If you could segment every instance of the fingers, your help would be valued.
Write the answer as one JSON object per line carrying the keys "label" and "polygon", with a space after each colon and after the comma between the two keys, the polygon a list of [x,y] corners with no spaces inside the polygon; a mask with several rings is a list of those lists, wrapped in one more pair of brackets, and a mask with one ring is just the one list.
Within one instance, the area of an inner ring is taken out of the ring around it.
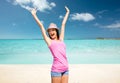
{"label": "fingers", "polygon": [[32,14],[36,14],[37,11],[36,8],[32,8],[31,11]]}
{"label": "fingers", "polygon": [[68,7],[66,5],[65,7],[66,11],[69,12],[70,11]]}
{"label": "fingers", "polygon": [[66,9],[69,9],[67,8],[69,7],[65,6]]}
{"label": "fingers", "polygon": [[36,12],[37,11],[36,8],[32,8],[32,11]]}
{"label": "fingers", "polygon": [[37,11],[37,10],[36,6],[34,9]]}

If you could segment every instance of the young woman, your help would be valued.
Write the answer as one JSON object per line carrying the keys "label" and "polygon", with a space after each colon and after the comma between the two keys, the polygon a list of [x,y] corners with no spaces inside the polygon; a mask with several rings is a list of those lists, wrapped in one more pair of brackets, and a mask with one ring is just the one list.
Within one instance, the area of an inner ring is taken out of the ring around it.
{"label": "young woman", "polygon": [[52,54],[53,58],[53,62],[51,70],[51,82],[54,83],[68,83],[68,63],[66,55],[66,49],[65,45],[63,41],[64,39],[65,25],[69,15],[69,11],[70,12],[68,8],[66,7],[65,6],[66,12],[66,14],[62,22],[60,34],[59,36],[59,30],[56,25],[57,24],[51,23],[49,26],[47,30],[49,36],[47,36],[46,31],[43,25],[38,18],[36,14],[37,11],[34,8],[31,12],[32,15],[36,21],[40,28],[42,32],[43,37],[48,46],[48,47],[50,50]]}

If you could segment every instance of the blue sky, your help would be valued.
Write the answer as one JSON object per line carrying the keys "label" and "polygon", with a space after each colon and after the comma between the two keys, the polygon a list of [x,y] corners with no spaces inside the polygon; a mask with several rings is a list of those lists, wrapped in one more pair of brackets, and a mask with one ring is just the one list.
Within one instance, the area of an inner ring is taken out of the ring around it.
{"label": "blue sky", "polygon": [[61,27],[62,19],[66,12],[64,7],[66,4],[70,10],[70,15],[66,25],[65,38],[68,39],[79,39],[94,38],[98,37],[113,38],[120,38],[120,0],[73,0],[75,1],[71,0],[0,0],[0,39],[41,39],[43,38],[41,34],[40,30],[37,24],[29,11],[31,8],[32,7],[36,7],[38,10],[37,14],[39,18],[43,23],[44,26],[47,30],[47,28],[51,22],[52,22],[56,23],[59,28]]}

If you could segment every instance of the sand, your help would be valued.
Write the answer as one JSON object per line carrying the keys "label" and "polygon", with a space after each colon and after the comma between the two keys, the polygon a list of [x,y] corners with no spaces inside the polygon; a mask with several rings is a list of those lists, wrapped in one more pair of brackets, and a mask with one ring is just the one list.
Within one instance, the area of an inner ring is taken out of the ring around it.
{"label": "sand", "polygon": [[[74,65],[76,64],[70,64],[69,67],[69,83],[120,83],[120,64],[80,64]],[[0,83],[51,83],[50,71],[51,65],[32,64],[18,64],[14,65],[10,64],[0,64]]]}

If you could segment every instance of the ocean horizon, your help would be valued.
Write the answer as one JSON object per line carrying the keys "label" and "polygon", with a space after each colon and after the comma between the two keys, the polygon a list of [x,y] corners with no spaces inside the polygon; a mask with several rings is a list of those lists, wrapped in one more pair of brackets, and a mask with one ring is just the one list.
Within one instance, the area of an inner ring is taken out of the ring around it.
{"label": "ocean horizon", "polygon": [[[64,41],[66,45],[66,48],[67,56],[69,64],[120,64],[120,40],[106,40],[86,39],[73,39],[75,40],[69,39],[65,39]],[[48,47],[43,39],[0,39],[0,64],[51,64],[52,62],[52,56],[48,48]]]}

